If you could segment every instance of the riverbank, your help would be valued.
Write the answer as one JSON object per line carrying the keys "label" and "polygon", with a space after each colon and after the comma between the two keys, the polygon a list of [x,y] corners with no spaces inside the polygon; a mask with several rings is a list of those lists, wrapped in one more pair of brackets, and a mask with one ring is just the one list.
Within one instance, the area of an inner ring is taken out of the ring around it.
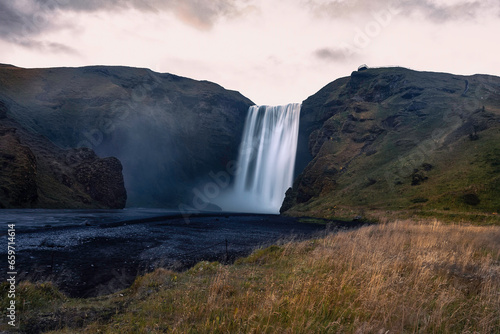
{"label": "riverbank", "polygon": [[139,333],[230,332],[259,333],[292,332],[296,333],[355,332],[435,332],[446,333],[469,332],[496,333],[500,327],[500,227],[441,224],[437,221],[429,222],[406,220],[363,227],[356,230],[340,232],[311,240],[286,242],[257,251],[231,265],[203,262],[182,273],[161,269],[138,278],[130,288],[111,295],[81,300],[67,298],[49,284],[39,285],[24,283],[19,286],[22,325],[33,333],[43,329],[58,330],[52,333]]}
{"label": "riverbank", "polygon": [[[201,261],[217,261],[228,264],[233,262],[236,258],[249,255],[256,248],[268,246],[282,240],[300,240],[320,236],[328,227],[324,224],[305,224],[300,219],[270,215],[240,214],[192,214],[188,219],[174,212],[131,210],[125,212],[72,210],[61,211],[49,210],[36,212],[10,211],[3,217],[16,226],[16,242],[19,250],[17,256],[18,281],[44,282],[50,281],[68,296],[86,298],[109,294],[129,287],[139,275],[143,275],[157,268],[165,268],[177,271],[184,271]],[[324,223],[329,222],[328,228],[342,229],[362,225],[349,223],[317,220]],[[0,256],[7,256],[5,247],[0,252]],[[0,274],[2,281],[6,279],[5,272]]]}

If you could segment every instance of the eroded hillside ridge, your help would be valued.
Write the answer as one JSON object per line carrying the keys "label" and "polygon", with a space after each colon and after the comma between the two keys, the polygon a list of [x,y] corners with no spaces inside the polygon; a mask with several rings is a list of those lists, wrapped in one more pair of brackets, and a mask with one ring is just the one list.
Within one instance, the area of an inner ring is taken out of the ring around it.
{"label": "eroded hillside ridge", "polygon": [[326,216],[333,214],[338,207],[403,209],[408,208],[451,209],[489,211],[500,211],[500,78],[486,75],[463,76],[441,73],[419,72],[401,68],[379,68],[353,72],[351,76],[334,81],[303,102],[301,114],[301,140],[308,143],[308,153],[299,157],[304,165],[309,162],[287,193],[281,212],[298,215],[307,214]]}
{"label": "eroded hillside ridge", "polygon": [[63,150],[55,146],[43,136],[33,134],[26,130],[15,121],[7,117],[8,107],[0,100],[0,208],[107,208],[120,209],[125,207],[127,195],[124,185],[121,162],[115,157],[99,158],[91,149],[83,148],[79,149]]}
{"label": "eroded hillside ridge", "polygon": [[62,148],[89,147],[100,156],[115,156],[122,162],[126,188],[129,196],[128,206],[157,207],[175,206],[181,202],[188,202],[195,186],[214,173],[225,170],[228,162],[237,159],[238,147],[247,111],[252,102],[237,92],[227,90],[214,83],[189,79],[169,74],[157,73],[147,69],[123,67],[97,66],[71,68],[25,69],[6,65],[0,67],[0,99],[10,108],[9,115],[27,129],[43,135]]}

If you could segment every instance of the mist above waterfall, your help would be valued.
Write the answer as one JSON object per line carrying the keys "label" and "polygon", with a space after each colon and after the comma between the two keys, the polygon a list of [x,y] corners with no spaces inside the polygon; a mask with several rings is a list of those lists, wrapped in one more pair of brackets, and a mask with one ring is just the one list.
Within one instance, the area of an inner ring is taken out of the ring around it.
{"label": "mist above waterfall", "polygon": [[216,203],[225,211],[231,211],[261,213],[278,213],[284,199],[286,190],[292,186],[299,128],[300,104],[296,103],[283,106],[253,106],[249,108],[238,158],[238,168],[232,188],[217,199]]}

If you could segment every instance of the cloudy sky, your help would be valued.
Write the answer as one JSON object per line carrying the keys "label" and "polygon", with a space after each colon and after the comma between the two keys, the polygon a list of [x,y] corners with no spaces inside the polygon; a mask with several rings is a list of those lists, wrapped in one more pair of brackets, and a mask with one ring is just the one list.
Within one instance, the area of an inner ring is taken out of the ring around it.
{"label": "cloudy sky", "polygon": [[348,75],[361,64],[365,63],[373,67],[397,65],[414,69],[465,74],[484,73],[500,75],[500,1],[494,0],[251,0],[0,0],[0,62],[23,67],[41,67],[99,65],[123,65],[148,68],[160,72],[167,72],[196,79],[213,81],[229,89],[237,90],[258,104],[283,104],[291,102],[300,102],[334,79]]}

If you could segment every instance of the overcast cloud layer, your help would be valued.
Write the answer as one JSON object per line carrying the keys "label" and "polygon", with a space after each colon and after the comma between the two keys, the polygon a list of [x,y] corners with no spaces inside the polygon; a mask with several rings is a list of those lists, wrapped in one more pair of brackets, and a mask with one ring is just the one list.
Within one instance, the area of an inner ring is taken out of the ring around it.
{"label": "overcast cloud layer", "polygon": [[449,20],[466,19],[470,19],[479,15],[481,11],[490,9],[493,6],[498,8],[498,3],[490,0],[478,1],[466,1],[462,0],[454,1],[410,0],[376,0],[378,1],[362,0],[332,1],[310,0],[305,0],[304,3],[319,16],[329,16],[335,18],[347,17],[364,13],[370,13],[378,11],[382,9],[391,8],[399,11],[402,15],[409,16],[420,14],[425,18],[433,21],[437,23],[442,23]]}
{"label": "overcast cloud layer", "polygon": [[230,89],[236,89],[259,104],[279,104],[301,101],[330,81],[350,74],[361,62],[373,66],[397,65],[422,70],[447,71],[461,74],[486,73],[500,75],[500,64],[496,59],[499,52],[497,33],[500,29],[500,5],[498,1],[436,0],[411,1],[407,0],[205,0],[107,0],[103,1],[55,0],[0,0],[0,62],[26,67],[80,66],[97,64],[139,66],[199,79],[214,81]]}

